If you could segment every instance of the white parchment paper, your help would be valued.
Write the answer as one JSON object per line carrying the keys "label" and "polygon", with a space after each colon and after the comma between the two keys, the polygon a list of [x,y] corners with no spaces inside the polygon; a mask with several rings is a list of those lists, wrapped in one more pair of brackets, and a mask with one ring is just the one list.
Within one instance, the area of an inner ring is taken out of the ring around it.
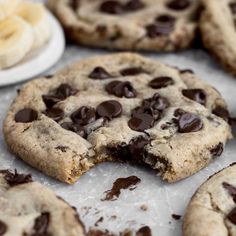
{"label": "white parchment paper", "polygon": [[[174,184],[168,184],[163,182],[156,176],[152,170],[126,164],[110,163],[105,163],[98,166],[91,170],[86,174],[75,184],[70,186],[63,184],[48,177],[24,163],[8,151],[1,131],[0,136],[0,169],[10,168],[12,169],[16,168],[21,172],[28,172],[32,173],[34,179],[46,185],[68,201],[72,205],[76,206],[87,228],[93,227],[95,222],[101,217],[105,218],[97,227],[101,229],[107,229],[115,232],[119,232],[127,228],[132,229],[137,229],[144,225],[150,226],[154,236],[181,236],[181,230],[182,220],[177,221],[171,218],[172,213],[183,215],[186,207],[190,198],[199,185],[208,178],[208,176],[233,162],[236,162],[236,143],[235,139],[229,142],[223,155],[217,159],[205,169],[187,179]],[[236,79],[223,72],[220,66],[213,61],[206,53],[200,50],[193,50],[175,54],[145,54],[146,56],[154,58],[182,68],[191,68],[202,78],[213,85],[222,93],[228,104],[232,115],[236,116]],[[137,175],[141,180],[141,182],[134,191],[124,190],[117,201],[109,202],[100,201],[104,192],[112,187],[112,183],[119,177],[126,177],[131,175]],[[69,45],[61,61],[49,72],[44,74],[53,72],[64,66],[69,64],[74,61],[94,55],[108,53],[104,50],[96,50]],[[10,104],[16,95],[16,89],[22,85],[0,88],[0,122],[2,123]],[[139,208],[144,204],[148,207],[148,211],[143,211]]]}

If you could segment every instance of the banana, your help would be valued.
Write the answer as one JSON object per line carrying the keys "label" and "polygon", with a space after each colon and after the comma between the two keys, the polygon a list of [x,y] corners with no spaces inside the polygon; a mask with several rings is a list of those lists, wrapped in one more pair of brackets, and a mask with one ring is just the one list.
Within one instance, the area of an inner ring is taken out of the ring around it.
{"label": "banana", "polygon": [[0,0],[0,21],[3,20],[10,15],[13,14],[13,13],[17,7],[20,1],[21,0]]}
{"label": "banana", "polygon": [[35,49],[39,48],[45,44],[49,39],[51,35],[51,31],[50,24],[48,20],[48,18],[46,10],[43,4],[23,1],[24,2],[20,3],[16,11],[16,14],[30,24],[33,29],[34,33],[34,42],[33,49]]}
{"label": "banana", "polygon": [[30,25],[18,16],[9,16],[4,20],[0,21],[0,69],[7,68],[12,66],[21,61],[25,56],[31,49],[33,45],[34,35],[34,34]]}

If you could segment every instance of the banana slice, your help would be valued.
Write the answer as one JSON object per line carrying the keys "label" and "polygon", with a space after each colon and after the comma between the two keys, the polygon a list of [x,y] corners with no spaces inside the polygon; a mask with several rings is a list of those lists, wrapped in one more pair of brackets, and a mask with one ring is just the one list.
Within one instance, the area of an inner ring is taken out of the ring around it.
{"label": "banana slice", "polygon": [[21,0],[0,0],[0,20],[3,20],[10,15],[13,14],[13,13],[16,9],[20,1]]}
{"label": "banana slice", "polygon": [[30,24],[34,31],[34,41],[33,50],[42,46],[47,42],[50,37],[51,33],[50,23],[49,23],[46,10],[43,4],[39,3],[27,2],[22,2],[18,7],[16,11],[16,14]]}
{"label": "banana slice", "polygon": [[0,22],[0,69],[10,67],[14,65],[23,59],[27,53],[31,50],[32,46],[33,46],[34,34],[30,25],[19,17],[17,16],[11,16]]}

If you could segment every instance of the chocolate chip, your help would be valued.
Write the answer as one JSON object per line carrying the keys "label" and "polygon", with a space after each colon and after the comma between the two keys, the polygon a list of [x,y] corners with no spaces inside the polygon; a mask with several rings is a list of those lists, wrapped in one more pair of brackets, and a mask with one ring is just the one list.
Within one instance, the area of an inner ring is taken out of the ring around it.
{"label": "chocolate chip", "polygon": [[154,89],[157,89],[164,88],[170,85],[173,85],[174,83],[173,79],[169,77],[165,76],[160,76],[162,77],[158,77],[149,82],[149,86]]}
{"label": "chocolate chip", "polygon": [[199,116],[196,115],[188,112],[184,112],[180,117],[178,121],[178,131],[181,133],[197,132],[203,128],[203,124]]}
{"label": "chocolate chip", "polygon": [[47,233],[48,229],[50,220],[50,213],[48,212],[43,212],[42,214],[35,219],[34,225],[33,230],[34,228],[34,234],[33,232],[32,236],[49,236],[48,231]]}
{"label": "chocolate chip", "polygon": [[88,137],[87,136],[85,129],[80,125],[79,124],[75,124],[71,122],[63,122],[61,125],[61,127],[65,129],[73,132],[79,135],[84,138]]}
{"label": "chocolate chip", "polygon": [[23,109],[17,112],[15,116],[15,121],[18,123],[27,123],[32,122],[38,119],[38,115],[37,111],[34,110],[29,108],[24,108],[26,109]]}
{"label": "chocolate chip", "polygon": [[229,121],[230,116],[228,111],[227,109],[223,107],[218,106],[211,112],[214,114],[219,117],[220,117],[226,121],[226,122],[230,122]]}
{"label": "chocolate chip", "polygon": [[226,189],[233,199],[233,200],[236,204],[236,187],[235,187],[232,185],[228,183],[225,182],[222,184],[225,189]]}
{"label": "chocolate chip", "polygon": [[153,127],[154,123],[154,119],[151,115],[145,114],[137,114],[137,115],[133,117],[128,121],[128,125],[130,128],[131,129],[137,131],[142,132]]}
{"label": "chocolate chip", "polygon": [[236,3],[232,2],[234,3],[230,3],[229,6],[232,13],[232,14],[236,14]]}
{"label": "chocolate chip", "polygon": [[141,9],[145,7],[144,3],[140,0],[131,0],[127,2],[123,7],[124,10],[128,12],[132,11],[136,11]]}
{"label": "chocolate chip", "polygon": [[139,229],[136,233],[136,236],[152,236],[152,234],[151,229],[147,226],[143,226],[143,227]]}
{"label": "chocolate chip", "polygon": [[44,114],[50,118],[51,118],[55,121],[57,122],[61,120],[64,116],[64,111],[62,109],[58,108],[50,108],[46,109],[43,113]]}
{"label": "chocolate chip", "polygon": [[176,18],[170,15],[161,15],[155,18],[157,19],[154,19],[158,22],[165,24],[169,24],[173,25],[176,19],[174,19]]}
{"label": "chocolate chip", "polygon": [[105,13],[112,14],[119,14],[123,13],[123,8],[122,4],[114,0],[111,0],[103,2],[100,6],[100,11]]}
{"label": "chocolate chip", "polygon": [[176,220],[180,220],[181,219],[181,215],[176,214],[172,214],[172,218]]}
{"label": "chocolate chip", "polygon": [[47,108],[51,108],[57,103],[61,101],[61,99],[54,95],[42,95],[42,98]]}
{"label": "chocolate chip", "polygon": [[105,198],[101,200],[106,201],[113,201],[117,199],[121,193],[121,189],[128,189],[132,190],[135,189],[136,185],[141,182],[140,178],[139,178],[135,176],[130,176],[126,178],[118,178],[113,184],[113,185],[112,189],[105,192],[106,194]]}
{"label": "chocolate chip", "polygon": [[77,10],[77,9],[79,6],[79,1],[81,0],[69,0],[69,4],[73,10]]}
{"label": "chocolate chip", "polygon": [[221,155],[224,149],[224,147],[223,143],[220,142],[217,146],[211,149],[210,151],[213,157],[217,157]]}
{"label": "chocolate chip", "polygon": [[4,235],[7,231],[8,227],[7,226],[4,222],[0,221],[0,236]]}
{"label": "chocolate chip", "polygon": [[236,207],[227,215],[227,219],[232,223],[235,225],[236,225]]}
{"label": "chocolate chip", "polygon": [[173,10],[184,10],[190,6],[191,4],[192,3],[188,0],[172,0],[167,3],[167,7]]}
{"label": "chocolate chip", "polygon": [[98,106],[96,110],[99,117],[104,117],[110,120],[113,118],[118,117],[122,112],[122,106],[118,101],[112,100],[107,101],[103,102],[99,105]]}
{"label": "chocolate chip", "polygon": [[97,79],[101,80],[113,77],[103,68],[101,67],[97,67],[95,68],[94,69],[89,75],[89,78],[93,79]]}
{"label": "chocolate chip", "polygon": [[194,74],[194,71],[190,69],[183,69],[179,71],[181,74],[187,73]]}
{"label": "chocolate chip", "polygon": [[169,103],[167,99],[163,97],[162,97],[157,93],[155,93],[151,98],[145,99],[143,100],[142,105],[143,107],[148,108],[152,108],[153,110],[157,110],[162,112],[165,109],[169,106]]}
{"label": "chocolate chip", "polygon": [[56,95],[63,100],[70,96],[71,96],[75,95],[78,91],[78,90],[73,88],[68,84],[62,84],[57,88],[56,93]]}
{"label": "chocolate chip", "polygon": [[186,97],[203,105],[207,104],[206,103],[206,94],[204,90],[200,89],[186,89],[182,91],[182,94]]}
{"label": "chocolate chip", "polygon": [[139,67],[131,67],[123,69],[120,71],[121,72],[119,73],[123,76],[133,76],[144,73],[147,73],[143,68]]}
{"label": "chocolate chip", "polygon": [[139,106],[141,107],[137,107],[131,111],[133,112],[131,113],[132,117],[138,116],[140,114],[146,114],[150,115],[156,120],[158,120],[159,119],[161,114],[160,114],[159,110],[155,109],[151,108],[153,107]]}
{"label": "chocolate chip", "polygon": [[78,110],[73,113],[72,112],[71,118],[74,123],[81,125],[86,125],[91,123],[95,121],[96,119],[96,112],[94,108],[90,107],[83,106],[78,109]]}
{"label": "chocolate chip", "polygon": [[4,178],[8,184],[8,185],[12,187],[18,185],[27,183],[32,182],[32,177],[29,173],[28,175],[20,174],[19,174],[16,169],[14,173],[13,173],[9,171],[6,171],[4,177]]}
{"label": "chocolate chip", "polygon": [[168,25],[164,24],[163,26],[163,24],[153,23],[154,24],[150,24],[145,27],[146,28],[147,36],[150,38],[155,38],[159,36],[164,36],[168,35],[173,31],[173,27],[172,25]]}
{"label": "chocolate chip", "polygon": [[47,75],[45,77],[46,79],[50,79],[54,77],[54,75],[52,74]]}
{"label": "chocolate chip", "polygon": [[108,84],[107,84],[105,88],[108,93],[111,94],[116,95],[114,96],[121,97],[132,98],[136,97],[137,92],[136,91],[133,87],[131,83],[129,82],[128,82],[113,81]]}

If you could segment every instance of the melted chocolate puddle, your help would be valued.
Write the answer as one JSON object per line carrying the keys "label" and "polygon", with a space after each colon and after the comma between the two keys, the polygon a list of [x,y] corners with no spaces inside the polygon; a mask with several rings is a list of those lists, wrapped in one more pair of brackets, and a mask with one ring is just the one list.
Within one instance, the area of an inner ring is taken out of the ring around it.
{"label": "melted chocolate puddle", "polygon": [[105,192],[106,194],[105,198],[101,199],[103,201],[113,201],[117,200],[119,196],[121,193],[121,189],[127,189],[131,190],[131,191],[135,189],[137,184],[141,182],[141,181],[138,177],[134,176],[129,176],[131,177],[123,178],[118,178],[113,184],[113,185],[112,189]]}

